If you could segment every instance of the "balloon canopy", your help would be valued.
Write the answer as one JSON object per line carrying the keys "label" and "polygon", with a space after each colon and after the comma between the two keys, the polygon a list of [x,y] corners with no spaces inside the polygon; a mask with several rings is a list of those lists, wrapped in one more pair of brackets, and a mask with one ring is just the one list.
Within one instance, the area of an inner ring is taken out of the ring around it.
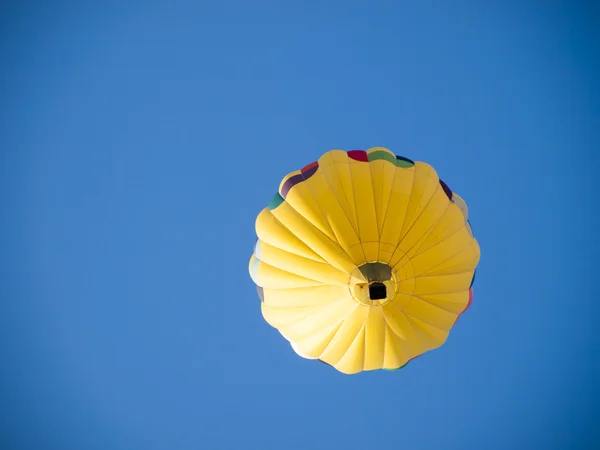
{"label": "balloon canopy", "polygon": [[396,370],[427,351],[442,346],[459,316],[471,305],[473,280],[481,251],[469,225],[467,204],[444,183],[430,165],[393,154],[388,149],[377,147],[366,150],[331,150],[307,166],[284,177],[277,193],[256,219],[257,242],[249,266],[250,274],[257,287],[264,319],[287,339],[296,353],[304,358],[320,360],[347,374],[379,369]]}

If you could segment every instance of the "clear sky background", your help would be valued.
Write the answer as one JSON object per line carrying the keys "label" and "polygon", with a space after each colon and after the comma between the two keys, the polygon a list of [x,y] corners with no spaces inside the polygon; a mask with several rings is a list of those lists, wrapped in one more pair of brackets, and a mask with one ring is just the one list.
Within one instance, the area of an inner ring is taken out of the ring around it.
{"label": "clear sky background", "polygon": [[[122,450],[303,450],[590,449],[599,444],[597,366],[593,359],[598,340],[593,331],[592,281],[596,279],[597,220],[592,175],[598,166],[600,102],[599,10],[592,2],[526,1],[218,1],[2,3],[0,14],[0,422],[2,449]],[[430,163],[445,181],[468,202],[472,225],[482,249],[473,305],[453,330],[446,344],[396,372],[371,372],[348,377],[323,364],[298,357],[283,338],[261,318],[260,303],[247,268],[255,240],[254,219],[276,191],[281,178],[332,149],[364,149],[382,145],[401,155]]]}

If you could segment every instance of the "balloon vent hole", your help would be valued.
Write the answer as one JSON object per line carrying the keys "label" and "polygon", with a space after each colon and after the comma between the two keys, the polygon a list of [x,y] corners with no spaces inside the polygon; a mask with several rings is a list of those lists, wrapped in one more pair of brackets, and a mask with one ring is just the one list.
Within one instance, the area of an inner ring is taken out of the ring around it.
{"label": "balloon vent hole", "polygon": [[377,282],[375,282],[369,285],[369,296],[371,300],[381,300],[386,298],[387,296],[387,290],[385,284]]}

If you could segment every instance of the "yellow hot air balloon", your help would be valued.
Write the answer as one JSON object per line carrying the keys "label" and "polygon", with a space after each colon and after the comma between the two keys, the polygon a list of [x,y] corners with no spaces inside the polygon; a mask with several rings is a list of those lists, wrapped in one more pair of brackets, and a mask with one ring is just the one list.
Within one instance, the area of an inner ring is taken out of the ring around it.
{"label": "yellow hot air balloon", "polygon": [[331,150],[299,171],[290,173],[282,180],[278,193],[256,219],[257,242],[248,267],[259,292],[263,317],[287,339],[296,353],[304,358],[320,360],[347,374],[379,369],[395,370],[427,351],[441,346],[460,315],[469,307],[472,297],[472,283],[480,256],[480,249],[469,224],[466,203],[444,183],[430,165],[398,156],[383,147],[366,150]]}

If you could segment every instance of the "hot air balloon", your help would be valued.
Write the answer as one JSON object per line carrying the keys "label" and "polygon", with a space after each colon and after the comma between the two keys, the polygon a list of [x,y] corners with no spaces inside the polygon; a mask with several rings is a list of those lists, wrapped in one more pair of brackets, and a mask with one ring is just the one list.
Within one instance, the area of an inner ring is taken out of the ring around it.
{"label": "hot air balloon", "polygon": [[411,360],[442,345],[459,317],[470,306],[473,294],[472,284],[481,251],[470,226],[466,202],[445,184],[430,165],[396,155],[386,148],[376,147],[368,150],[331,150],[312,163],[284,177],[277,193],[257,217],[255,226],[258,238],[249,265],[250,275],[257,287],[264,319],[287,339],[295,352],[303,358],[319,360],[346,374],[378,369],[393,370],[403,367]]}

